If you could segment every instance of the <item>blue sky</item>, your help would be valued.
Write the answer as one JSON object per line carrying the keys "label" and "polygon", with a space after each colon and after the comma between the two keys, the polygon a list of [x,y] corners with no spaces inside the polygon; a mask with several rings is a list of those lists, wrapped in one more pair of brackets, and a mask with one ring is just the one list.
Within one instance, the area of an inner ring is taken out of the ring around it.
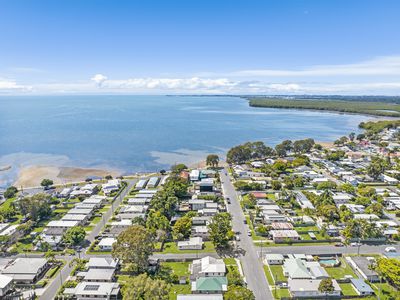
{"label": "blue sky", "polygon": [[41,1],[0,0],[0,93],[230,93],[303,94],[400,94],[400,17],[400,1],[340,0],[262,0],[201,0],[137,1],[73,0]]}

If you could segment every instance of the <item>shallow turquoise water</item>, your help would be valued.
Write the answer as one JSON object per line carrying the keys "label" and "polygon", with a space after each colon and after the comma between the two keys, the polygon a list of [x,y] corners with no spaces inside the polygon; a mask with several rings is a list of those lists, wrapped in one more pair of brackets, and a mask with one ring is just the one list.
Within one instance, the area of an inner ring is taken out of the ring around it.
{"label": "shallow turquoise water", "polygon": [[157,170],[177,162],[189,163],[203,158],[209,152],[222,153],[234,145],[251,140],[262,140],[272,146],[284,139],[300,139],[310,137],[320,141],[329,141],[352,131],[356,131],[358,123],[368,118],[364,116],[319,112],[257,108],[250,108],[246,100],[234,97],[152,96],[34,96],[8,97],[2,96],[0,100],[0,166],[11,164],[13,169],[7,172],[1,172],[0,179],[3,183],[14,177],[19,167],[34,164],[116,168],[127,172]]}

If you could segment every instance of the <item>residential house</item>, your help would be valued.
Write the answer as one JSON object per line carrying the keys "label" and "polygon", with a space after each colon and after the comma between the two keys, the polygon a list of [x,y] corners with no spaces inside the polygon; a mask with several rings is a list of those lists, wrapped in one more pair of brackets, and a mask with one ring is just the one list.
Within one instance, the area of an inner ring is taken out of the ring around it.
{"label": "residential house", "polygon": [[17,258],[2,271],[2,274],[13,278],[14,282],[17,284],[25,285],[34,283],[40,279],[48,268],[48,261],[44,258],[35,258],[29,257],[31,258]]}
{"label": "residential house", "polygon": [[379,274],[370,267],[375,263],[375,259],[373,257],[357,256],[353,256],[351,257],[346,257],[346,259],[349,263],[352,268],[359,273],[360,273],[363,278],[371,282],[378,282],[379,280]]}
{"label": "residential house", "polygon": [[336,280],[332,280],[334,291],[327,293],[323,293],[318,290],[321,280],[315,279],[288,279],[288,288],[290,293],[293,298],[305,298],[309,299],[314,298],[318,299],[331,298],[339,298],[341,295],[341,289],[339,285]]}
{"label": "residential house", "polygon": [[191,290],[193,294],[220,294],[227,291],[227,289],[228,281],[226,277],[201,277],[193,281],[191,286]]}
{"label": "residential house", "polygon": [[357,293],[358,295],[363,296],[373,295],[374,293],[373,289],[362,279],[355,278],[351,278],[350,281],[354,289]]}
{"label": "residential house", "polygon": [[269,233],[275,243],[280,243],[288,241],[286,240],[297,241],[301,239],[301,238],[297,231],[293,230],[271,230]]}
{"label": "residential house", "polygon": [[12,289],[13,285],[13,278],[9,276],[0,274],[0,298],[4,296]]}
{"label": "residential house", "polygon": [[190,239],[185,241],[181,241],[177,242],[178,249],[181,250],[201,250],[203,246],[203,239],[200,237],[191,237]]}
{"label": "residential house", "polygon": [[284,262],[284,256],[281,254],[266,254],[264,260],[265,263],[269,265],[282,265]]}

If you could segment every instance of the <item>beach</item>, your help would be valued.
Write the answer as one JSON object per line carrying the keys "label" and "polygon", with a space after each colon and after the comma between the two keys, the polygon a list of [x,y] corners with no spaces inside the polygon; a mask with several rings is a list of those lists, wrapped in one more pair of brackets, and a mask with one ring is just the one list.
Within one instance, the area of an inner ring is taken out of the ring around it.
{"label": "beach", "polygon": [[107,176],[105,175],[110,175],[114,177],[121,175],[121,172],[114,170],[93,169],[89,168],[67,167],[43,166],[30,166],[22,168],[19,172],[16,180],[13,185],[17,187],[35,187],[40,186],[41,181],[45,178],[53,180],[54,184],[57,185],[68,183],[83,181],[89,177],[101,178]]}

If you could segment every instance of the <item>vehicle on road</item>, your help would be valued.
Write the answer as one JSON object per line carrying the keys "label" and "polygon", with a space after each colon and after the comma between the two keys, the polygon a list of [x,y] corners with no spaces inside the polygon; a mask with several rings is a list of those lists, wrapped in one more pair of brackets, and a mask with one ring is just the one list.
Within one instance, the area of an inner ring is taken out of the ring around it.
{"label": "vehicle on road", "polygon": [[344,244],[342,243],[335,243],[335,247],[344,247]]}
{"label": "vehicle on road", "polygon": [[385,252],[397,252],[396,248],[394,247],[386,247],[385,250]]}
{"label": "vehicle on road", "polygon": [[248,236],[251,236],[252,235],[251,230],[248,230]]}
{"label": "vehicle on road", "polygon": [[235,236],[236,241],[240,241],[240,236],[238,235]]}
{"label": "vehicle on road", "polygon": [[360,243],[354,242],[350,244],[350,246],[355,247],[361,246],[363,244]]}
{"label": "vehicle on road", "polygon": [[247,224],[247,220],[245,218],[243,221],[244,224]]}

